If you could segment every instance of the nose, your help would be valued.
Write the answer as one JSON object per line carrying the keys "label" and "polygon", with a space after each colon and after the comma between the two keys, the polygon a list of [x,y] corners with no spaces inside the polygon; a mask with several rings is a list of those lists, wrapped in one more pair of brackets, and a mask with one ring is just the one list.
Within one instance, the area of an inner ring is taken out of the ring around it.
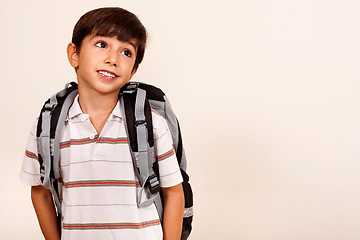
{"label": "nose", "polygon": [[117,66],[118,66],[118,64],[116,54],[114,51],[109,51],[108,54],[105,59],[105,63],[110,65]]}

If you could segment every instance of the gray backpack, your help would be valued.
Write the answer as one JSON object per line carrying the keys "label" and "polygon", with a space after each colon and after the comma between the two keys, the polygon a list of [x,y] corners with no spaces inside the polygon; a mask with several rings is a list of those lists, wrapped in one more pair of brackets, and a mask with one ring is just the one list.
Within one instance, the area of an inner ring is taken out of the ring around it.
{"label": "gray backpack", "polygon": [[[186,160],[182,142],[180,128],[176,117],[163,91],[158,88],[147,84],[135,82],[131,82],[123,87],[119,93],[119,97],[123,99],[121,106],[125,114],[126,126],[130,151],[132,157],[136,175],[140,183],[142,188],[147,188],[150,193],[146,201],[141,202],[141,197],[138,198],[138,207],[146,206],[155,203],[161,221],[162,220],[163,210],[163,206],[162,195],[159,183],[159,175],[158,164],[154,152],[154,141],[151,112],[152,108],[165,118],[169,127],[174,145],[175,152],[183,179],[183,186],[185,201],[182,233],[181,240],[187,239],[192,229],[193,209],[193,195],[191,187],[189,183],[189,177],[186,171]],[[40,170],[42,185],[51,191],[57,211],[59,223],[61,223],[61,204],[58,192],[60,176],[59,162],[60,148],[60,138],[68,111],[75,97],[78,93],[76,82],[72,82],[67,84],[63,90],[55,94],[44,103],[38,122],[36,135],[38,140],[38,156],[40,164]]]}

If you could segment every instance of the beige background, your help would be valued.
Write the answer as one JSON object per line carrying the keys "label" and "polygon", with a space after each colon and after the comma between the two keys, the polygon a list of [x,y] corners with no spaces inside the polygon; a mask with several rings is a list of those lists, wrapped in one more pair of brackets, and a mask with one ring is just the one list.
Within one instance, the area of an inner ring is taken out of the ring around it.
{"label": "beige background", "polygon": [[75,1],[15,0],[9,1],[1,0],[0,11],[1,133],[1,155],[2,170],[0,176],[0,239],[42,239],[30,199],[29,188],[19,182],[18,175],[29,130],[44,101],[67,82],[75,79],[74,71],[66,61],[65,48],[70,40],[73,26],[81,15],[94,8],[105,6],[121,6],[137,14],[150,33],[149,46],[143,63],[135,78],[161,87],[168,95],[181,123],[189,164],[189,170],[195,194],[195,211],[194,230],[191,239],[298,240],[360,240],[360,174],[360,117],[359,72],[360,60],[359,0],[349,0],[283,0],[211,1],[207,0],[157,1],[83,0]]}

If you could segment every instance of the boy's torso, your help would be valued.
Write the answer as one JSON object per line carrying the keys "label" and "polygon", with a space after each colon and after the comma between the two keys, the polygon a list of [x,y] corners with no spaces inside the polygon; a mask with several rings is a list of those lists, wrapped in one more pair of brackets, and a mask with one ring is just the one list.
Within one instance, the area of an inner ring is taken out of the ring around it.
{"label": "boy's torso", "polygon": [[63,183],[62,187],[63,239],[129,239],[135,236],[139,239],[161,239],[162,231],[158,215],[154,204],[148,207],[138,208],[137,203],[137,194],[140,189],[140,185],[135,175],[122,113],[118,102],[99,135],[91,123],[88,115],[82,113],[76,98],[72,107],[70,108],[68,118],[64,127],[60,145],[60,167]]}

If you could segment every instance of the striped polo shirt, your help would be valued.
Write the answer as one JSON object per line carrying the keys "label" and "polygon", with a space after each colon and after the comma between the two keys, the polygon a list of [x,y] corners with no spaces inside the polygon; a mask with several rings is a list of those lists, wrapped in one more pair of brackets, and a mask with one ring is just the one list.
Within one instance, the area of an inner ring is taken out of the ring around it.
{"label": "striped polo shirt", "polygon": [[[62,209],[63,216],[62,223],[62,239],[90,240],[123,239],[129,240],[134,239],[162,239],[162,230],[158,214],[154,204],[147,207],[137,208],[137,198],[141,189],[135,174],[129,149],[129,145],[124,122],[124,114],[121,110],[119,100],[106,122],[101,133],[97,132],[91,123],[88,115],[83,113],[79,105],[77,96],[69,111],[61,137],[60,148],[60,169],[63,183],[61,187]],[[171,136],[165,119],[153,110],[152,112],[155,146],[155,153],[159,164],[160,186],[164,188],[174,186],[182,182],[182,178],[174,151]],[[33,186],[41,185],[39,163],[37,156],[36,127],[37,120],[30,133],[20,174],[20,178],[23,183]]]}

